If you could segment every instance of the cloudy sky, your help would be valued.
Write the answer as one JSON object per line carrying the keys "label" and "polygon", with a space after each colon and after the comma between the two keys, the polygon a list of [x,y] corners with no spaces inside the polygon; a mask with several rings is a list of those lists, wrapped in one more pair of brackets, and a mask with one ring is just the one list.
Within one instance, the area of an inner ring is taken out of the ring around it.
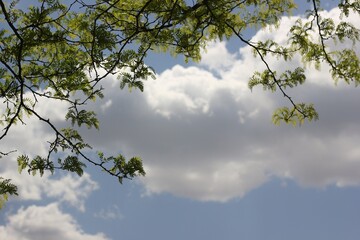
{"label": "cloudy sky", "polygon": [[[318,72],[311,67],[307,69],[308,80],[306,84],[289,92],[295,100],[314,103],[320,115],[319,121],[296,127],[284,125],[276,126],[271,123],[271,115],[276,107],[288,104],[281,94],[265,92],[260,87],[250,91],[246,84],[253,72],[264,68],[248,48],[233,40],[229,42],[216,42],[210,44],[200,63],[184,65],[181,58],[172,59],[164,55],[151,55],[148,61],[157,69],[157,79],[146,81],[144,92],[120,90],[116,76],[110,76],[103,83],[106,98],[90,106],[97,111],[101,123],[100,131],[84,131],[84,136],[91,145],[110,154],[123,153],[127,156],[142,156],[147,176],[119,185],[115,179],[90,166],[82,178],[58,172],[54,176],[34,177],[17,173],[15,155],[1,159],[0,175],[14,180],[20,186],[20,196],[11,199],[0,213],[0,240],[28,240],[49,239],[54,240],[165,239],[245,239],[249,240],[308,239],[341,239],[354,240],[360,237],[360,132],[359,89],[342,83],[334,84],[325,65]],[[2,151],[14,149],[40,154],[45,152],[47,145],[42,140],[52,138],[49,128],[30,118],[26,126],[16,126],[2,145]],[[285,44],[289,28],[298,17],[283,18],[280,29],[272,32],[262,30],[255,33],[254,39],[272,38]],[[39,111],[62,125],[66,105],[44,101]],[[296,58],[290,64],[269,58],[269,62],[274,69],[281,70],[299,65],[302,61]],[[324,15],[337,19],[340,11],[333,7],[333,0]],[[359,16],[350,16],[354,24],[359,22]]]}

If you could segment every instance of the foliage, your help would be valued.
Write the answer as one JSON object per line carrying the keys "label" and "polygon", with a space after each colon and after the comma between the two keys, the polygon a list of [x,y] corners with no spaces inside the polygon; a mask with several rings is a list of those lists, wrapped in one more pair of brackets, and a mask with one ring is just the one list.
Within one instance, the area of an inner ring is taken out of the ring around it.
{"label": "foliage", "polygon": [[[154,70],[144,62],[149,51],[160,51],[185,56],[185,60],[200,61],[200,53],[209,41],[234,37],[252,48],[255,54],[266,68],[264,72],[255,72],[249,83],[250,89],[261,84],[265,90],[280,91],[289,101],[289,105],[276,110],[272,120],[277,124],[283,121],[287,123],[300,124],[307,120],[317,119],[318,115],[313,105],[305,103],[297,103],[286,93],[286,89],[295,87],[304,83],[306,78],[304,69],[308,63],[319,67],[320,63],[326,63],[330,66],[332,77],[337,81],[341,79],[348,83],[360,84],[359,59],[354,47],[355,43],[359,41],[359,29],[345,21],[350,12],[360,13],[360,0],[339,1],[343,21],[337,24],[331,19],[321,17],[320,0],[307,1],[313,5],[307,12],[307,21],[297,21],[289,33],[288,45],[284,46],[270,39],[256,42],[250,40],[246,37],[247,29],[278,25],[280,18],[296,9],[296,4],[291,0],[192,0],[94,0],[90,1],[76,0],[69,1],[51,0],[40,0],[33,5],[23,8],[20,1],[7,2],[0,0],[0,97],[3,103],[1,107],[0,123],[3,127],[0,137],[0,141],[4,140],[9,131],[14,124],[25,124],[27,116],[33,116],[50,127],[54,133],[54,140],[50,142],[47,156],[34,156],[22,155],[18,157],[19,172],[25,169],[32,174],[44,174],[45,170],[53,171],[59,169],[82,174],[86,163],[95,165],[120,180],[145,174],[140,157],[134,157],[127,161],[123,155],[104,157],[104,153],[98,153],[98,159],[90,158],[88,154],[91,148],[83,139],[77,129],[84,125],[88,128],[100,128],[96,113],[86,108],[86,102],[104,97],[101,83],[110,74],[118,75],[120,88],[139,89],[144,90],[143,81],[150,77],[154,77]],[[59,130],[49,117],[41,115],[37,110],[40,99],[52,99],[70,104],[64,118],[70,122],[72,127]],[[287,70],[282,73],[275,72],[265,58],[269,54],[288,61],[300,54],[305,65],[292,70]],[[1,179],[0,192],[6,200],[8,194],[16,194],[16,188],[6,180]],[[353,46],[330,50],[328,44],[342,43],[345,41],[353,42]]]}
{"label": "foliage", "polygon": [[4,203],[8,200],[8,196],[11,195],[18,195],[17,190],[17,186],[11,183],[10,184],[11,179],[5,179],[1,177],[0,178],[0,209],[3,207]]}

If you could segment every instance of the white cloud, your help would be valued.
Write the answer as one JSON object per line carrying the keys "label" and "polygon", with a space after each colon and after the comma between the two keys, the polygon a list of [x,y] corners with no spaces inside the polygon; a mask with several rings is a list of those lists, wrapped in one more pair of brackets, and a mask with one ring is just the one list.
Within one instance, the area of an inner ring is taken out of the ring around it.
{"label": "white cloud", "polygon": [[105,104],[101,105],[101,110],[104,111],[112,105],[112,101],[111,100],[107,100],[109,101],[105,102]]}
{"label": "white cloud", "polygon": [[98,189],[98,184],[92,180],[89,174],[85,173],[81,177],[75,176],[69,174],[57,180],[49,180],[49,184],[44,184],[43,191],[46,196],[55,198],[61,202],[66,202],[77,208],[82,211],[85,211],[85,201],[92,192]]}
{"label": "white cloud", "polygon": [[236,59],[236,58],[235,54],[230,54],[226,47],[226,42],[222,42],[217,41],[210,43],[207,47],[201,54],[202,58],[200,64],[216,72],[223,72],[229,68],[231,68],[233,63]]}
{"label": "white cloud", "polygon": [[150,179],[143,179],[147,190],[146,195],[150,195],[154,193],[170,192],[176,195],[195,199],[203,201],[218,201],[223,202],[227,201],[231,198],[240,197],[244,196],[247,192],[259,186],[269,180],[262,162],[247,161],[247,162],[225,160],[223,165],[214,161],[209,162],[209,167],[199,168],[191,168],[186,163],[186,167],[176,166],[176,168],[172,168],[165,166],[166,170],[161,166],[147,166],[146,170],[150,173]]}
{"label": "white cloud", "polygon": [[[225,201],[233,198],[240,197],[274,177],[293,180],[304,186],[321,187],[334,184],[340,186],[358,185],[360,181],[359,175],[360,163],[356,144],[360,139],[356,133],[360,130],[357,123],[360,114],[351,110],[356,108],[356,103],[360,100],[356,90],[352,87],[344,88],[329,88],[310,83],[304,87],[298,88],[301,99],[314,102],[320,113],[320,121],[295,128],[288,126],[276,127],[270,122],[272,112],[282,99],[278,95],[264,92],[256,88],[252,94],[245,86],[247,79],[238,79],[236,74],[225,73],[226,78],[217,79],[204,69],[195,67],[187,68],[176,66],[159,75],[157,81],[146,83],[146,90],[143,94],[122,92],[111,89],[108,94],[115,104],[101,116],[102,128],[96,135],[87,134],[93,143],[109,151],[115,151],[120,148],[128,155],[139,155],[143,157],[147,174],[142,180],[148,194],[154,193],[169,192],[179,196],[202,200]],[[242,60],[233,64],[236,69],[244,69]]]}
{"label": "white cloud", "polygon": [[[203,69],[196,67],[191,67],[187,68],[177,65],[171,69],[164,72],[158,76],[157,80],[146,85],[146,91],[144,92],[147,104],[156,112],[168,118],[172,116],[180,117],[181,114],[202,115],[211,116],[222,103],[220,101],[232,101],[235,105],[239,104],[245,106],[246,97],[251,94],[245,82],[234,79],[224,80],[226,79],[218,79],[209,72]],[[245,112],[253,111],[252,106],[248,106]]]}
{"label": "white cloud", "polygon": [[[276,107],[288,104],[279,93],[272,94],[257,88],[251,93],[247,86],[248,79],[254,71],[264,69],[259,59],[254,59],[249,48],[241,48],[239,58],[234,58],[231,64],[226,63],[226,68],[215,77],[210,70],[217,64],[207,60],[198,66],[184,67],[178,65],[159,74],[157,80],[146,82],[144,93],[134,92],[130,94],[107,86],[106,94],[113,104],[100,116],[102,125],[100,133],[85,133],[94,145],[101,146],[104,150],[113,151],[120,149],[128,155],[139,155],[143,157],[147,173],[146,177],[141,179],[147,194],[169,192],[175,195],[206,201],[226,201],[233,198],[240,197],[273,178],[291,179],[303,186],[312,187],[325,187],[329,185],[346,186],[360,185],[360,158],[357,143],[360,139],[358,122],[359,116],[356,103],[360,101],[358,91],[352,86],[334,87],[326,67],[317,73],[313,68],[308,69],[308,83],[289,92],[295,100],[313,102],[320,113],[320,120],[314,123],[306,124],[299,128],[288,126],[275,127],[271,122],[271,114]],[[260,31],[255,37],[273,36],[278,40],[285,39],[289,27],[295,20],[291,18],[284,18],[282,27],[270,33]],[[298,58],[290,64],[269,58],[269,63],[277,69],[293,68],[301,62]],[[211,45],[211,51],[220,52],[224,55],[235,56],[225,51],[223,43]],[[337,15],[337,10],[333,10],[328,16]],[[107,84],[113,86],[114,79]]]}
{"label": "white cloud", "polygon": [[121,212],[118,206],[116,204],[111,206],[105,209],[101,209],[99,212],[95,213],[94,212],[94,217],[106,220],[124,219],[124,215]]}
{"label": "white cloud", "polygon": [[62,212],[58,205],[53,203],[46,206],[37,206],[33,205],[26,208],[21,208],[13,215],[8,216],[7,219],[6,224],[0,227],[0,233],[1,239],[22,240],[38,240],[42,239],[51,240],[108,240],[104,233],[89,234],[84,232],[74,218],[70,215]]}
{"label": "white cloud", "polygon": [[83,176],[79,177],[72,174],[63,175],[62,177],[51,177],[50,174],[44,174],[44,177],[30,175],[26,172],[19,174],[16,170],[16,165],[12,169],[8,169],[0,173],[0,175],[6,178],[11,178],[13,183],[17,185],[19,189],[19,195],[18,199],[23,200],[41,200],[45,197],[55,199],[59,202],[67,203],[81,211],[85,211],[85,201],[92,192],[98,189],[98,184],[92,180],[89,174],[85,173]]}

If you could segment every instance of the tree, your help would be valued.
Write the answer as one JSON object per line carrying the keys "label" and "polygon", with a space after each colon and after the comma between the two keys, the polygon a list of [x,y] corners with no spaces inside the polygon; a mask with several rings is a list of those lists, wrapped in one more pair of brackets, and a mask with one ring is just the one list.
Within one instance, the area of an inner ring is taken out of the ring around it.
{"label": "tree", "polygon": [[[272,40],[253,42],[250,36],[246,36],[246,29],[277,26],[282,16],[289,14],[297,7],[292,0],[158,0],[95,0],[91,1],[75,0],[39,0],[37,4],[25,8],[20,6],[19,1],[7,2],[0,0],[0,51],[0,96],[2,100],[0,123],[3,127],[0,138],[3,142],[11,128],[16,124],[25,124],[28,116],[32,116],[51,127],[55,138],[50,142],[47,155],[31,157],[21,154],[17,159],[20,172],[26,169],[29,173],[42,175],[46,170],[53,172],[58,169],[69,171],[82,175],[86,164],[91,164],[118,178],[121,183],[124,178],[132,178],[139,175],[145,175],[141,159],[135,156],[128,160],[122,155],[106,157],[104,153],[98,152],[97,159],[90,158],[84,151],[92,148],[83,140],[77,129],[82,126],[99,129],[99,124],[95,112],[86,108],[86,102],[104,97],[101,84],[110,73],[118,75],[120,89],[126,88],[144,90],[143,81],[150,77],[154,78],[154,71],[145,61],[149,51],[169,52],[174,55],[183,55],[186,61],[191,60],[196,61],[200,60],[200,52],[211,41],[235,37],[241,42],[251,47],[254,53],[265,66],[265,72],[255,72],[249,83],[250,89],[261,84],[265,90],[280,91],[284,97],[288,99],[289,105],[274,111],[273,120],[276,125],[282,121],[287,123],[300,124],[307,120],[311,121],[319,118],[313,104],[295,102],[286,92],[286,88],[292,88],[304,83],[306,79],[304,68],[306,64],[312,63],[318,66],[322,63],[329,64],[334,81],[342,80],[358,85],[360,81],[359,58],[355,51],[354,44],[359,41],[359,29],[345,20],[350,12],[360,14],[360,0],[341,0],[338,5],[342,13],[342,21],[337,24],[331,19],[321,17],[321,0],[307,0],[311,8],[307,10],[307,22],[296,21],[289,34],[289,45],[283,46]],[[50,99],[69,103],[68,110],[63,115],[71,124],[70,128],[58,129],[50,118],[39,113],[39,99]],[[266,60],[266,55],[273,55],[287,61],[291,60],[296,54],[300,54],[305,65],[278,74]],[[16,186],[12,184],[9,179],[0,178],[0,194],[5,200],[8,194],[17,194]],[[338,42],[338,50],[334,51],[327,46]],[[0,150],[0,157],[14,153]],[[353,46],[341,44],[348,40],[352,40]],[[316,35],[317,41],[313,40]]]}

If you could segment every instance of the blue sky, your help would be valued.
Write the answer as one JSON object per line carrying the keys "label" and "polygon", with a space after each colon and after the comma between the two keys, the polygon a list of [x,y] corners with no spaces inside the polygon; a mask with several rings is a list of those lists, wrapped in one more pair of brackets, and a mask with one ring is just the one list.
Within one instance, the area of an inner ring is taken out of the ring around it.
{"label": "blue sky", "polygon": [[[147,176],[119,185],[117,180],[90,166],[82,178],[61,173],[41,178],[17,174],[15,157],[1,158],[0,175],[14,180],[20,186],[20,196],[11,199],[0,213],[0,240],[71,239],[81,240],[128,239],[236,239],[257,240],[302,239],[333,240],[341,239],[354,240],[360,237],[360,151],[359,147],[360,133],[358,103],[360,99],[357,87],[340,83],[336,87],[330,77],[326,65],[318,72],[311,67],[307,69],[308,79],[305,85],[290,91],[295,100],[313,102],[320,114],[320,119],[316,122],[297,127],[282,125],[277,127],[271,123],[271,115],[274,109],[287,103],[279,93],[268,93],[257,87],[251,92],[247,86],[248,79],[254,71],[263,69],[258,59],[254,59],[250,50],[233,39],[229,42],[218,42],[210,44],[200,63],[183,64],[181,56],[171,60],[168,56],[155,54],[149,57],[149,63],[157,69],[157,80],[145,82],[145,93],[120,91],[116,76],[110,76],[104,83],[106,98],[88,107],[97,110],[101,124],[100,131],[83,131],[84,137],[94,147],[110,154],[123,153],[127,156],[140,155],[143,159]],[[46,152],[46,144],[40,140],[51,139],[51,131],[33,119],[29,119],[27,126],[15,126],[3,146],[4,150],[16,147],[22,151],[34,150],[34,154]],[[288,29],[297,18],[283,18],[280,29],[270,32],[261,30],[254,33],[254,39],[272,38],[285,44]],[[62,115],[67,105],[43,101],[39,110],[42,114],[51,116],[60,127],[65,124]],[[295,57],[293,62],[285,63],[271,58],[267,59],[274,69],[282,70],[300,65],[300,59]],[[340,12],[333,7],[336,1],[328,1],[324,15],[336,19]],[[350,21],[356,23],[360,20],[358,16],[351,15]]]}

